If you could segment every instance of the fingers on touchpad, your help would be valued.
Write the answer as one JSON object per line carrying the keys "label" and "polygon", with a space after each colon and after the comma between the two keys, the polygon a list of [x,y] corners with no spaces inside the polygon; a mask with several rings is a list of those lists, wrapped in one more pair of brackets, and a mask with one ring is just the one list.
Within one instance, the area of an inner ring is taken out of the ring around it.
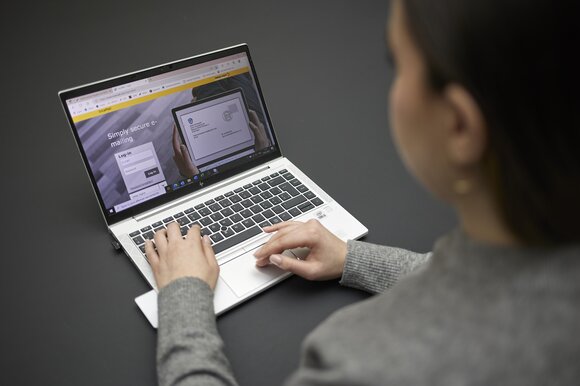
{"label": "fingers on touchpad", "polygon": [[[242,296],[276,280],[286,272],[273,265],[259,268],[255,266],[255,258],[252,251],[247,252],[240,256],[220,266],[220,276],[225,282],[234,292],[238,297]],[[293,257],[291,252],[286,251],[282,254]]]}

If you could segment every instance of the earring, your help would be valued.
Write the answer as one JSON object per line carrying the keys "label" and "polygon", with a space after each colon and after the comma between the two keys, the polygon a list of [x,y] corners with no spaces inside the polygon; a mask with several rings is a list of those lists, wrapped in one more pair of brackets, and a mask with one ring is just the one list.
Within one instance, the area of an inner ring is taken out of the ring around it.
{"label": "earring", "polygon": [[464,195],[470,192],[472,187],[472,186],[471,182],[467,179],[459,179],[454,182],[454,186],[453,187],[456,194],[460,195]]}

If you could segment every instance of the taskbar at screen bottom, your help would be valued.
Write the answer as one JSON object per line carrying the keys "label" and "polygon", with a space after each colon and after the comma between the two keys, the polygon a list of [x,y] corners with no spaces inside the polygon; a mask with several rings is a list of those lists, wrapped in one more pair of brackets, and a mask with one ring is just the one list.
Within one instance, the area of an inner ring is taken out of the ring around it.
{"label": "taskbar at screen bottom", "polygon": [[216,175],[235,168],[240,165],[252,160],[273,152],[277,148],[271,146],[256,152],[245,156],[223,165],[207,169],[197,174],[190,177],[185,177],[182,179],[166,186],[165,187],[166,192],[170,192],[178,190],[191,185],[203,187],[208,179]]}

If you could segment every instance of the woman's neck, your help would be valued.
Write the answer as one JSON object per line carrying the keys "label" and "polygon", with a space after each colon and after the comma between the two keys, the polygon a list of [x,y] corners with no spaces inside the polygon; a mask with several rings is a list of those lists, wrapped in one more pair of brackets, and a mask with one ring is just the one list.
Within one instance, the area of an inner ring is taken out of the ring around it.
{"label": "woman's neck", "polygon": [[496,205],[488,192],[481,191],[477,192],[471,192],[458,198],[454,205],[458,215],[460,222],[462,228],[471,239],[489,244],[507,246],[519,244],[517,237],[509,230],[502,218]]}

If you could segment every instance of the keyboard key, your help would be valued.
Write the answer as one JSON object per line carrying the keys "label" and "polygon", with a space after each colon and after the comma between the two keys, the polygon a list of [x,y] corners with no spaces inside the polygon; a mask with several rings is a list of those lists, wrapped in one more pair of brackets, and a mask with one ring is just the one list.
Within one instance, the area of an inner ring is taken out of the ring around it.
{"label": "keyboard key", "polygon": [[247,209],[244,210],[239,213],[245,218],[247,218],[253,216],[254,214],[251,210]]}
{"label": "keyboard key", "polygon": [[254,222],[259,223],[265,220],[265,218],[262,214],[258,214],[252,217],[253,221],[256,221]]}
{"label": "keyboard key", "polygon": [[263,232],[260,227],[254,226],[243,231],[215,245],[214,246],[214,251],[216,254],[221,252],[227,249],[253,237]]}
{"label": "keyboard key", "polygon": [[304,193],[304,196],[309,199],[313,199],[317,197],[316,196],[313,192],[309,191]]}
{"label": "keyboard key", "polygon": [[284,174],[281,175],[287,180],[290,180],[294,178],[294,176],[290,173],[286,173]]}
{"label": "keyboard key", "polygon": [[243,220],[242,224],[247,228],[251,227],[256,224],[255,223],[252,219],[245,219],[247,220]]}
{"label": "keyboard key", "polygon": [[224,217],[228,217],[232,215],[233,213],[234,215],[234,211],[230,208],[227,208],[225,209],[220,212]]}
{"label": "keyboard key", "polygon": [[297,179],[295,178],[289,181],[291,185],[296,186],[300,185],[302,183]]}
{"label": "keyboard key", "polygon": [[192,221],[196,221],[200,219],[201,217],[199,213],[195,212],[194,212],[190,214],[189,213],[188,218]]}
{"label": "keyboard key", "polygon": [[149,231],[145,233],[141,236],[145,239],[153,240],[154,234],[154,232],[153,231]]}
{"label": "keyboard key", "polygon": [[145,232],[151,230],[152,228],[151,226],[146,226],[146,227],[139,229],[142,231],[140,232]]}
{"label": "keyboard key", "polygon": [[224,217],[221,213],[217,212],[210,215],[210,218],[214,221],[218,221],[224,218]]}
{"label": "keyboard key", "polygon": [[244,230],[245,228],[242,223],[238,223],[231,226],[232,231],[233,230],[237,233],[238,233]]}
{"label": "keyboard key", "polygon": [[222,195],[218,195],[220,196],[215,197],[215,201],[219,201],[218,202],[224,199],[224,196]]}
{"label": "keyboard key", "polygon": [[273,178],[279,175],[279,174],[280,173],[276,172],[272,174],[270,174],[270,177]]}
{"label": "keyboard key", "polygon": [[152,224],[153,229],[154,228],[157,228],[163,225],[163,222],[162,221],[158,221]]}
{"label": "keyboard key", "polygon": [[253,181],[252,184],[253,185],[255,186],[260,184],[261,182],[261,180],[255,180],[257,181]]}
{"label": "keyboard key", "polygon": [[295,197],[281,204],[287,210],[302,203],[307,200],[303,197],[305,196],[300,195],[300,196]]}
{"label": "keyboard key", "polygon": [[209,208],[205,207],[204,207],[199,210],[199,214],[202,216],[207,216],[211,214],[212,212]]}
{"label": "keyboard key", "polygon": [[292,197],[286,192],[284,192],[280,194],[279,197],[282,201],[287,201]]}
{"label": "keyboard key", "polygon": [[213,222],[211,218],[209,217],[205,217],[201,219],[200,222],[203,226],[207,226]]}
{"label": "keyboard key", "polygon": [[268,209],[272,207],[273,206],[269,201],[265,201],[259,204],[261,205],[263,209]]}
{"label": "keyboard key", "polygon": [[235,193],[232,191],[230,191],[224,194],[225,197],[229,197],[233,195]]}
{"label": "keyboard key", "polygon": [[278,186],[280,187],[280,188],[289,194],[294,197],[300,194],[290,183],[284,183]]}
{"label": "keyboard key", "polygon": [[274,205],[280,204],[283,201],[279,198],[277,197],[273,197],[268,201]]}
{"label": "keyboard key", "polygon": [[233,203],[237,203],[241,201],[242,200],[240,196],[236,195],[230,197],[230,201]]}
{"label": "keyboard key", "polygon": [[254,204],[251,200],[247,199],[245,200],[244,200],[239,204],[241,204],[246,208],[248,208],[254,205]]}
{"label": "keyboard key", "polygon": [[259,227],[263,228],[268,226],[273,225],[268,221],[263,221],[265,222],[261,222],[259,225]]}
{"label": "keyboard key", "polygon": [[256,204],[261,202],[265,200],[260,196],[258,195],[257,196],[253,196],[251,199],[255,204],[256,202]]}
{"label": "keyboard key", "polygon": [[138,237],[134,237],[133,240],[135,243],[135,244],[139,245],[144,244],[145,241],[144,240],[141,236],[136,236]]}
{"label": "keyboard key", "polygon": [[302,213],[298,208],[294,207],[287,212],[294,217],[296,217],[302,214]]}
{"label": "keyboard key", "polygon": [[292,214],[291,216],[288,212],[284,212],[284,213],[279,214],[280,219],[283,221],[288,221],[292,219]]}
{"label": "keyboard key", "polygon": [[245,208],[240,204],[234,204],[234,205],[230,207],[234,212],[239,212],[243,210]]}
{"label": "keyboard key", "polygon": [[224,207],[224,208],[232,205],[232,202],[228,199],[224,199],[219,202],[222,207]]}
{"label": "keyboard key", "polygon": [[269,218],[274,216],[275,215],[273,211],[269,209],[261,213],[264,217],[269,219]]}
{"label": "keyboard key", "polygon": [[248,190],[252,195],[256,195],[260,193],[262,191],[257,187],[252,187],[252,188]]}
{"label": "keyboard key", "polygon": [[250,192],[245,190],[246,191],[244,191],[240,193],[239,192],[239,196],[243,199],[247,199],[251,197],[253,195]]}
{"label": "keyboard key", "polygon": [[309,202],[305,202],[307,203],[304,203],[297,207],[303,212],[305,212],[315,207],[314,206],[314,205]]}
{"label": "keyboard key", "polygon": [[145,245],[141,245],[140,247],[139,245],[139,249],[143,252],[141,253],[145,254]]}
{"label": "keyboard key", "polygon": [[212,212],[216,212],[222,209],[224,209],[219,205],[221,204],[215,203],[211,205],[210,204],[209,208]]}
{"label": "keyboard key", "polygon": [[224,240],[224,236],[222,234],[218,233],[214,233],[214,234],[210,236],[210,237],[214,243],[220,242],[220,241]]}
{"label": "keyboard key", "polygon": [[193,206],[192,208],[186,209],[184,212],[185,214],[189,214],[193,212],[194,210]]}
{"label": "keyboard key", "polygon": [[239,214],[235,213],[237,214],[234,214],[234,215],[230,217],[230,220],[235,223],[238,222],[242,221],[243,219],[243,217]]}
{"label": "keyboard key", "polygon": [[261,197],[265,199],[269,199],[269,198],[273,197],[272,193],[268,192],[270,191],[265,191],[260,194]]}
{"label": "keyboard key", "polygon": [[251,184],[247,184],[242,187],[245,189],[250,189],[253,185]]}
{"label": "keyboard key", "polygon": [[311,202],[316,206],[319,206],[323,204],[323,201],[319,198],[318,197],[314,198]]}
{"label": "keyboard key", "polygon": [[259,185],[258,186],[262,191],[266,191],[270,189],[270,186],[266,183],[262,183]]}
{"label": "keyboard key", "polygon": [[271,187],[277,186],[278,185],[284,182],[285,182],[284,178],[280,176],[278,176],[267,182]]}
{"label": "keyboard key", "polygon": [[154,231],[155,233],[161,230],[165,229],[165,228],[164,226],[160,226],[162,227],[154,228]]}
{"label": "keyboard key", "polygon": [[129,234],[130,237],[134,237],[140,235],[140,231],[138,230],[136,231],[135,231]]}
{"label": "keyboard key", "polygon": [[[228,227],[229,228],[223,229],[222,230],[222,235],[226,238],[232,237],[235,233],[232,229]],[[215,249],[214,247],[214,253],[218,253]]]}
{"label": "keyboard key", "polygon": [[194,208],[198,210],[202,209],[202,208],[206,205],[202,203],[197,205],[194,207]]}
{"label": "keyboard key", "polygon": [[270,188],[270,193],[274,194],[272,195],[277,195],[283,192],[282,191],[279,187],[276,186],[271,189]]}
{"label": "keyboard key", "polygon": [[259,205],[255,205],[249,208],[254,214],[256,214],[260,213],[263,209],[263,208]]}
{"label": "keyboard key", "polygon": [[209,228],[210,230],[215,233],[216,232],[220,230],[221,229],[221,225],[217,223],[214,223],[209,226]]}
{"label": "keyboard key", "polygon": [[200,234],[202,237],[206,235],[210,236],[212,232],[211,231],[209,228],[202,228],[200,232]]}
{"label": "keyboard key", "polygon": [[189,224],[190,222],[189,218],[185,217],[179,217],[181,218],[177,219],[177,223],[181,226],[183,226]]}
{"label": "keyboard key", "polygon": [[241,186],[240,188],[236,188],[234,191],[235,193],[239,193],[243,191],[243,189]]}
{"label": "keyboard key", "polygon": [[271,218],[269,218],[269,220],[271,223],[272,224],[276,224],[282,222],[282,220],[276,216],[275,216]]}
{"label": "keyboard key", "polygon": [[215,200],[211,199],[206,201],[205,202],[204,204],[208,206],[214,204],[215,202]]}
{"label": "keyboard key", "polygon": [[265,176],[267,177],[264,177],[260,180],[265,181],[266,181],[270,179],[272,177],[269,176]]}
{"label": "keyboard key", "polygon": [[278,205],[277,205],[273,207],[272,210],[273,211],[277,214],[279,214],[285,211],[285,210],[282,206]]}
{"label": "keyboard key", "polygon": [[228,227],[232,225],[233,225],[233,223],[231,219],[227,218],[220,220],[219,223],[221,227]]}
{"label": "keyboard key", "polygon": [[309,191],[307,187],[303,185],[299,185],[297,186],[296,187],[296,188],[299,192],[304,193],[308,191]]}
{"label": "keyboard key", "polygon": [[175,213],[174,218],[176,218],[176,219],[184,216],[186,215],[182,212],[180,212],[176,214]]}
{"label": "keyboard key", "polygon": [[184,226],[180,228],[180,231],[182,236],[186,236],[189,229],[187,226]]}
{"label": "keyboard key", "polygon": [[175,220],[174,219],[171,215],[170,217],[163,219],[163,223],[165,223],[166,224],[171,222]]}
{"label": "keyboard key", "polygon": [[283,174],[287,172],[287,169],[283,169],[278,172],[281,174]]}

